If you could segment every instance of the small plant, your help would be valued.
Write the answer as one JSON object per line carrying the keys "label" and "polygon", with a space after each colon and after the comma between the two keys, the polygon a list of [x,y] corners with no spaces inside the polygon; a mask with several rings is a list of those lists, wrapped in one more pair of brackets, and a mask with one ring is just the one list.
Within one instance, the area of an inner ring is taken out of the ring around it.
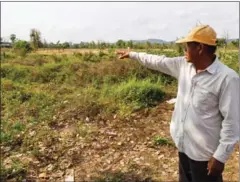
{"label": "small plant", "polygon": [[101,49],[98,54],[99,57],[101,58],[106,55],[108,54],[105,54]]}
{"label": "small plant", "polygon": [[23,180],[26,176],[27,171],[26,166],[24,166],[18,159],[14,159],[13,157],[12,162],[12,163],[10,168],[5,168],[2,164],[0,167],[0,181],[6,181],[10,180],[14,178],[15,180],[13,181],[23,181]]}
{"label": "small plant", "polygon": [[60,57],[55,54],[51,55],[50,58],[52,58],[55,63],[57,63],[61,62],[62,58],[61,60],[61,57]]}
{"label": "small plant", "polygon": [[73,56],[79,59],[81,59],[83,55],[82,53],[75,52],[74,51]]}
{"label": "small plant", "polygon": [[91,131],[90,127],[86,125],[81,121],[80,120],[77,124],[76,129],[76,133],[80,135],[81,137],[85,137],[91,133]]}
{"label": "small plant", "polygon": [[42,154],[38,148],[34,148],[31,152],[32,155],[38,158],[42,156]]}
{"label": "small plant", "polygon": [[26,130],[25,129],[25,127],[20,121],[12,122],[7,120],[3,120],[2,122],[0,138],[2,144],[5,145],[11,145],[18,144],[22,138],[22,131]]}
{"label": "small plant", "polygon": [[165,145],[169,144],[169,143],[168,139],[160,137],[161,136],[155,136],[154,139],[154,144],[157,145]]}
{"label": "small plant", "polygon": [[116,57],[115,50],[111,48],[112,49],[108,49],[108,56],[110,60],[116,60]]}
{"label": "small plant", "polygon": [[99,178],[92,180],[95,182],[120,182],[125,181],[127,180],[123,179],[127,177],[123,175],[125,174],[121,172],[117,172],[113,174],[107,174],[109,173],[104,174],[104,177]]}
{"label": "small plant", "polygon": [[2,90],[7,91],[14,90],[15,88],[14,84],[12,80],[4,79],[2,79]]}

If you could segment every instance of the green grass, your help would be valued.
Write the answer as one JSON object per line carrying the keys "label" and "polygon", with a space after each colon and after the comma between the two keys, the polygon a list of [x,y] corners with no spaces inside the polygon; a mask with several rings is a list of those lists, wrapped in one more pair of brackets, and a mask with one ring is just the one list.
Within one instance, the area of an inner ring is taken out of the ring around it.
{"label": "green grass", "polygon": [[11,168],[7,168],[7,169],[3,166],[1,164],[0,171],[0,181],[7,181],[7,179],[11,179],[13,178],[17,181],[23,181],[26,175],[27,171],[26,166],[23,165],[21,161],[17,160],[14,160]]}
{"label": "green grass", "polygon": [[239,61],[238,58],[239,54],[236,50],[236,52],[226,52],[223,50],[221,51],[219,51],[218,54],[219,58],[224,64],[228,66],[234,70],[238,73],[240,73],[239,65]]}
{"label": "green grass", "polygon": [[102,92],[102,96],[101,101],[108,101],[110,104],[112,101],[112,106],[114,106],[124,115],[126,111],[126,114],[130,114],[132,112],[143,108],[156,106],[159,103],[163,100],[166,93],[162,90],[161,83],[156,84],[151,82],[152,81],[148,79],[142,80],[138,80],[134,78],[114,86],[110,87],[106,85]]}

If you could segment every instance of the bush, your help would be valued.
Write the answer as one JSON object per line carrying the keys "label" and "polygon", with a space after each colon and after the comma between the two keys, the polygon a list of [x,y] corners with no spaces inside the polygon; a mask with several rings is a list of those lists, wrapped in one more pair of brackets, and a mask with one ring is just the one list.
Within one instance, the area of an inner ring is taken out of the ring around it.
{"label": "bush", "polygon": [[239,72],[239,67],[238,56],[238,52],[226,52],[220,51],[219,54],[219,58],[223,63],[237,72]]}
{"label": "bush", "polygon": [[91,52],[87,52],[82,55],[82,60],[85,62],[100,62],[101,61],[100,57],[97,57],[99,56]]}
{"label": "bush", "polygon": [[2,68],[1,73],[2,78],[6,78],[14,81],[18,81],[22,83],[27,82],[30,78],[31,73],[30,68],[24,66],[11,64],[5,63],[7,64],[2,64]]}
{"label": "bush", "polygon": [[[164,99],[165,93],[162,91],[160,86],[156,84],[152,83],[151,83],[149,79],[140,81],[135,79],[131,79],[130,81],[124,82],[119,85],[115,85],[111,87],[110,88],[107,84],[103,90],[103,100],[108,100],[107,102],[111,103],[111,106],[116,108],[115,110],[126,111],[131,113],[132,111],[147,107],[151,107],[155,106]],[[118,108],[115,106],[118,105]]]}
{"label": "bush", "polygon": [[62,61],[61,57],[60,57],[55,54],[49,56],[51,57],[49,58],[54,59],[52,60],[56,63],[58,63]]}
{"label": "bush", "polygon": [[2,78],[1,82],[2,81],[1,85],[2,83],[2,91],[7,91],[16,89],[14,84],[12,80],[10,80]]}
{"label": "bush", "polygon": [[239,38],[238,40],[234,40],[231,42],[232,44],[233,45],[237,48],[239,48]]}
{"label": "bush", "polygon": [[119,99],[123,100],[125,103],[134,102],[138,103],[139,105],[145,107],[152,106],[156,105],[157,102],[162,100],[164,96],[164,92],[156,85],[152,83],[149,82],[149,80],[139,81],[138,81],[134,79],[128,82],[124,83],[117,87],[116,92],[117,95]]}
{"label": "bush", "polygon": [[15,51],[17,54],[18,55],[23,57],[32,50],[30,45],[31,44],[26,41],[20,40],[19,40],[15,42],[14,41],[13,47]]}
{"label": "bush", "polygon": [[83,55],[82,53],[75,52],[74,51],[73,56],[79,59],[81,59]]}
{"label": "bush", "polygon": [[57,77],[57,73],[61,71],[62,67],[63,66],[59,64],[55,64],[49,63],[50,64],[46,64],[40,68],[38,70],[36,73],[35,77],[33,81],[42,82],[40,83],[45,83],[49,82],[53,80]]}

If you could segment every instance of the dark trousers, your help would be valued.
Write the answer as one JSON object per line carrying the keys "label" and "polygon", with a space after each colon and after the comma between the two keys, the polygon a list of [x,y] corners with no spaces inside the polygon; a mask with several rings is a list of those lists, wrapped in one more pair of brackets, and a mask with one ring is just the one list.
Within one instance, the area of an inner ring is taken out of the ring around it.
{"label": "dark trousers", "polygon": [[208,161],[195,161],[191,159],[186,155],[184,153],[180,153],[179,151],[179,182],[223,182],[222,174],[221,176],[217,176],[207,175],[208,171],[207,169]]}

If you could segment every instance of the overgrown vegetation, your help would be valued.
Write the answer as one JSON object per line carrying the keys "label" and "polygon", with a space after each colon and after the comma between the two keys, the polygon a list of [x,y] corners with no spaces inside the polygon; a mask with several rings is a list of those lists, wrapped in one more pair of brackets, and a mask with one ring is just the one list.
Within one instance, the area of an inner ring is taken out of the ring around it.
{"label": "overgrown vegetation", "polygon": [[[149,70],[143,67],[135,61],[131,60],[118,60],[115,55],[113,48],[106,52],[100,52],[96,54],[90,52],[58,55],[43,55],[28,52],[29,46],[26,42],[16,41],[14,39],[17,51],[19,43],[24,51],[29,53],[23,55],[14,50],[7,50],[2,60],[1,76],[2,94],[1,110],[2,108],[1,140],[2,146],[6,148],[9,147],[13,151],[29,151],[35,157],[40,157],[44,156],[41,152],[38,146],[40,142],[50,147],[53,142],[58,142],[57,138],[58,133],[54,129],[63,125],[67,122],[75,122],[77,128],[74,132],[83,138],[94,132],[87,126],[83,124],[86,118],[94,119],[100,115],[108,116],[116,114],[120,117],[126,117],[135,112],[148,107],[154,107],[165,100],[169,95],[176,92],[177,81],[171,77],[155,71]],[[224,52],[219,49],[218,54],[223,62],[235,70],[239,71],[238,60],[238,52],[230,51]],[[22,164],[21,161],[15,161],[14,165],[1,171],[2,178],[13,175],[15,171],[20,171],[18,176],[24,175],[27,169],[26,164]],[[180,47],[178,51],[172,50],[154,50],[150,49],[146,52],[157,54],[164,54],[171,57],[183,55]],[[154,139],[155,145],[162,145],[169,144],[169,141],[164,138],[158,137]],[[37,129],[35,134],[32,133],[32,128]],[[34,134],[34,138],[30,137]]]}

